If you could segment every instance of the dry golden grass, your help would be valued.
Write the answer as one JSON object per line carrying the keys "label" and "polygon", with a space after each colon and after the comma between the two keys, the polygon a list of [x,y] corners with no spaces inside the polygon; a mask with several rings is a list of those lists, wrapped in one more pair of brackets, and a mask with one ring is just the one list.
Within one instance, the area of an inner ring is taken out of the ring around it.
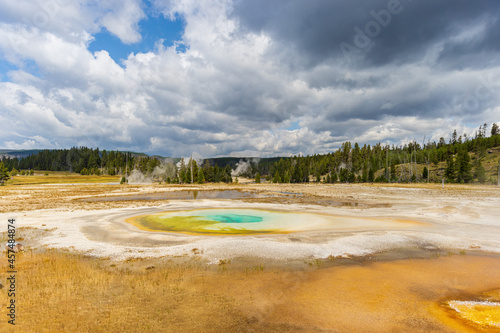
{"label": "dry golden grass", "polygon": [[[33,332],[234,332],[238,331],[265,332],[299,331],[297,327],[290,326],[285,323],[274,324],[249,320],[242,312],[231,293],[221,293],[211,287],[211,282],[224,272],[220,269],[213,270],[199,265],[164,263],[159,268],[152,268],[143,262],[130,262],[116,266],[104,260],[98,260],[77,255],[58,252],[38,253],[27,252],[18,255],[17,262],[18,272],[17,291],[17,316],[15,330],[3,320],[0,324],[0,332]],[[5,287],[2,291],[2,318],[6,318],[6,303],[7,297]],[[2,263],[2,272],[7,269]]]}
{"label": "dry golden grass", "polygon": [[60,184],[83,183],[116,183],[120,181],[120,176],[111,176],[107,175],[97,176],[93,175],[83,176],[77,173],[48,171],[36,171],[33,176],[15,176],[6,182],[6,185],[26,185],[49,184]]}
{"label": "dry golden grass", "polygon": [[[224,262],[214,267],[191,261],[177,264],[166,260],[146,260],[112,264],[109,260],[88,258],[79,255],[52,251],[41,253],[27,251],[17,256],[17,325],[14,329],[6,323],[6,287],[0,291],[2,301],[0,331],[5,332],[317,332],[343,331],[360,332],[404,331],[425,332],[480,331],[475,326],[463,321],[443,306],[443,301],[473,295],[485,290],[500,287],[495,278],[500,272],[500,259],[491,257],[449,256],[424,260],[401,260],[392,262],[364,263],[336,266],[326,265],[297,268],[266,268],[262,265],[243,267]],[[0,270],[7,271],[3,260]]]}

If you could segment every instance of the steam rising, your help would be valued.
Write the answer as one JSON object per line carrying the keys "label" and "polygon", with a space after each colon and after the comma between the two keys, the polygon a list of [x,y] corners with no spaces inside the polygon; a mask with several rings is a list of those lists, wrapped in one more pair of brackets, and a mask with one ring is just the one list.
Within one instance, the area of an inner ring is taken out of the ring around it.
{"label": "steam rising", "polygon": [[163,163],[159,166],[155,167],[155,168],[152,174],[153,180],[165,180],[168,178],[172,179],[175,178],[176,174],[176,169],[175,165],[171,162],[167,163]]}
{"label": "steam rising", "polygon": [[128,184],[149,184],[155,182],[161,181],[165,181],[169,178],[172,179],[176,177],[177,170],[175,166],[170,158],[165,158],[162,162],[158,167],[157,165],[151,174],[143,174],[139,169],[134,169],[128,177]]}
{"label": "steam rising", "polygon": [[149,177],[145,175],[140,171],[136,169],[134,169],[128,177],[128,182],[131,184],[141,184],[152,183],[152,177]]}
{"label": "steam rising", "polygon": [[251,172],[252,170],[252,164],[256,165],[259,163],[260,159],[258,158],[254,158],[250,160],[240,160],[236,165],[236,169],[232,170],[231,172],[231,176],[235,177],[245,175]]}
{"label": "steam rising", "polygon": [[[144,173],[137,169],[134,169],[127,178],[129,184],[148,184],[160,181],[167,181],[168,178],[172,180],[177,176],[177,172],[181,166],[181,162],[178,162],[176,166],[171,158],[165,158],[159,166],[155,167],[152,173],[148,174]],[[231,171],[231,176],[235,177],[240,176],[252,176],[252,166],[257,166],[260,160],[259,158],[252,158],[250,159],[242,159],[236,164],[236,168]],[[195,152],[189,157],[184,159],[184,165],[187,166],[190,158],[196,162],[198,166],[202,166],[204,161],[201,155]]]}
{"label": "steam rising", "polygon": [[[188,157],[184,157],[183,159],[186,167],[190,159],[194,160],[198,166],[201,166],[203,164],[204,158],[199,153],[195,152],[194,152]],[[177,169],[180,169],[181,165],[181,161],[179,161],[176,165]]]}

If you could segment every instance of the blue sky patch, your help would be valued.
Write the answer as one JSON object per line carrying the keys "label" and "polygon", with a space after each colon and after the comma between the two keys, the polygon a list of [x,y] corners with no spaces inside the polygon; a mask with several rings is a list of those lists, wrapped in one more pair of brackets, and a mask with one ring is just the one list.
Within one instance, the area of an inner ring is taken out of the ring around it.
{"label": "blue sky patch", "polygon": [[[151,16],[139,22],[139,31],[142,36],[142,40],[140,42],[128,45],[121,42],[121,40],[104,29],[100,32],[94,35],[94,41],[88,46],[88,50],[93,52],[105,50],[109,53],[110,57],[114,59],[117,64],[120,64],[122,60],[127,58],[130,53],[145,53],[155,51],[155,45],[162,38],[164,47],[170,47],[176,42],[181,41],[185,26],[185,21],[182,16],[176,15],[174,22],[161,15],[157,16]],[[187,47],[182,44],[176,48],[176,52],[185,52]]]}
{"label": "blue sky patch", "polygon": [[6,74],[10,71],[19,69],[18,68],[18,67],[12,64],[1,58],[0,59],[0,82],[7,82],[8,80],[7,76]]}
{"label": "blue sky patch", "polygon": [[41,77],[40,73],[40,69],[35,61],[29,59],[25,59],[21,67],[10,63],[4,59],[0,58],[0,82],[12,82],[8,76],[8,72],[13,71],[22,70],[36,77]]}
{"label": "blue sky patch", "polygon": [[299,124],[299,121],[296,121],[292,123],[287,129],[287,130],[292,131],[298,129],[300,129],[301,128]]}

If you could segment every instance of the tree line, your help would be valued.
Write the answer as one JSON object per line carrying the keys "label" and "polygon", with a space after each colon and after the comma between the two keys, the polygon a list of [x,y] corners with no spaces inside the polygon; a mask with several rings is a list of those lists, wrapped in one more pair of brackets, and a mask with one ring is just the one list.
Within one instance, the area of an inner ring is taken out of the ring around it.
{"label": "tree line", "polygon": [[17,158],[2,157],[0,164],[3,177],[0,181],[4,181],[10,175],[34,175],[34,170],[55,171],[67,171],[79,173],[83,175],[122,175],[122,182],[126,182],[126,180],[134,170],[151,177],[156,181],[163,181],[169,183],[179,183],[232,182],[230,164],[220,168],[216,163],[204,163],[200,168],[195,160],[191,159],[186,163],[182,158],[179,165],[175,165],[173,159],[167,162],[160,158],[137,153],[102,150],[84,147],[74,147],[70,149],[43,150],[25,157]]}
{"label": "tree line", "polygon": [[[414,141],[398,146],[383,145],[379,143],[373,146],[365,145],[361,146],[357,143],[345,142],[337,151],[324,155],[300,156],[293,156],[289,158],[282,158],[272,165],[266,179],[274,183],[300,183],[312,181],[330,183],[340,182],[344,183],[365,182],[406,182],[429,181],[431,176],[433,181],[441,181],[444,175],[446,182],[455,183],[470,183],[475,179],[481,183],[485,183],[488,179],[482,162],[491,148],[500,147],[500,133],[498,124],[493,124],[490,133],[487,132],[488,125],[484,123],[472,138],[466,134],[458,135],[455,129],[447,143],[442,136],[438,142],[425,142],[419,143]],[[437,168],[440,162],[446,162],[447,166],[440,175],[430,175],[430,164]]]}
{"label": "tree line", "polygon": [[144,156],[138,156],[129,152],[109,151],[83,147],[74,147],[70,149],[43,150],[25,157],[17,158],[2,157],[2,161],[9,171],[13,170],[17,171],[26,170],[65,171],[80,173],[86,175],[98,175],[103,174],[114,175],[124,173],[126,169],[131,170],[136,167],[146,171],[151,171],[160,163],[155,158]]}
{"label": "tree line", "polygon": [[[442,136],[438,142],[419,142],[414,141],[398,146],[377,144],[373,146],[365,144],[361,146],[357,143],[345,142],[337,151],[323,155],[294,156],[285,158],[268,158],[248,162],[248,167],[238,175],[253,178],[258,182],[263,178],[273,183],[336,182],[348,183],[361,182],[399,182],[440,181],[444,177],[447,182],[469,183],[475,180],[481,183],[488,181],[486,173],[482,162],[491,149],[500,146],[500,132],[498,124],[493,124],[489,133],[487,124],[483,124],[472,138],[465,134],[459,135],[455,129],[447,143]],[[179,163],[174,164],[175,159],[167,162],[157,157],[128,152],[109,151],[83,147],[74,147],[70,149],[44,150],[25,157],[15,158],[2,157],[0,164],[0,183],[4,181],[9,174],[33,174],[33,170],[66,171],[76,172],[85,175],[122,175],[124,182],[133,170],[152,177],[156,181],[163,181],[167,183],[177,183],[232,182],[234,159],[209,159],[202,161],[180,159]],[[436,169],[441,162],[447,162],[441,173],[432,175],[430,171],[431,163]]]}

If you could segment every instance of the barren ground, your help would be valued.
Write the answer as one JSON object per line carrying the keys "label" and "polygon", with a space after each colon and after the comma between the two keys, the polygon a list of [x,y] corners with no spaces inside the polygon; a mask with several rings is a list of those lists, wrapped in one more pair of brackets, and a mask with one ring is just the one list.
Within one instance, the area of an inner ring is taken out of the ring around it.
{"label": "barren ground", "polygon": [[[250,332],[339,331],[495,331],[493,326],[472,324],[445,305],[447,300],[482,300],[486,292],[500,290],[500,189],[492,186],[428,185],[320,185],[316,184],[300,185],[245,184],[197,186],[84,184],[35,184],[0,186],[0,219],[5,243],[7,219],[16,218],[19,240],[28,250],[18,255],[18,331],[32,332],[79,331],[246,331]],[[216,207],[239,207],[325,214],[342,218],[362,218],[397,221],[401,226],[379,229],[355,226],[342,230],[309,230],[279,235],[241,236],[208,236],[147,232],[125,222],[127,217],[164,211]],[[255,193],[252,197],[233,199],[172,200],[161,199],[163,192],[180,190],[237,190]],[[7,295],[4,287],[1,313],[4,319]],[[140,200],[146,194],[160,200]],[[9,329],[4,320],[0,324],[0,330]],[[3,260],[2,275],[7,269]]]}

